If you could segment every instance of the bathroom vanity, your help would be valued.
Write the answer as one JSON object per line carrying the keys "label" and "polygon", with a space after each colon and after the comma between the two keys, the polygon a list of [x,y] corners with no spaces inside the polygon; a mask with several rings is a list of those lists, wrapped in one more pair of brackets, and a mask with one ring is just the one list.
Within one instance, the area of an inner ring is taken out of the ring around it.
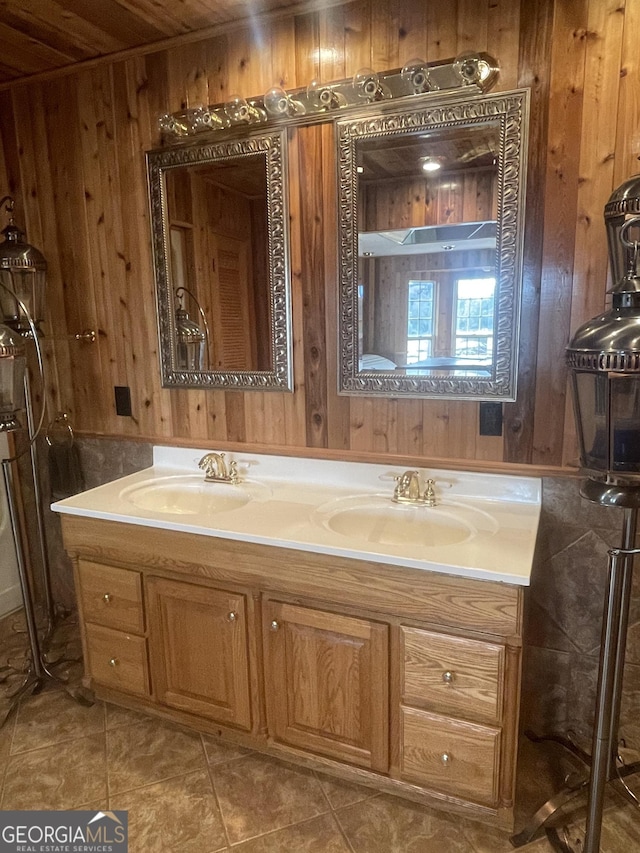
{"label": "bathroom vanity", "polygon": [[202,731],[376,788],[512,828],[521,661],[523,591],[528,583],[540,509],[540,482],[529,478],[433,471],[435,506],[391,501],[401,470],[388,466],[237,454],[238,482],[205,481],[197,466],[202,451],[156,448],[153,468],[54,504],[61,516],[65,546],[74,562],[88,685],[103,699],[164,716]]}

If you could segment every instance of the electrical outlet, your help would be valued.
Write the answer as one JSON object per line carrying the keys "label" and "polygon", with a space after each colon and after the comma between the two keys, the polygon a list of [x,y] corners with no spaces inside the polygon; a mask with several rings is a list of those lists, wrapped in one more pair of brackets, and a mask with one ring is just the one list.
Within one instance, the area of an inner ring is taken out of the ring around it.
{"label": "electrical outlet", "polygon": [[502,436],[503,415],[502,404],[495,402],[481,402],[479,409],[479,434],[483,436]]}
{"label": "electrical outlet", "polygon": [[114,386],[116,414],[119,416],[123,416],[128,417],[132,416],[131,399],[130,390],[129,386]]}

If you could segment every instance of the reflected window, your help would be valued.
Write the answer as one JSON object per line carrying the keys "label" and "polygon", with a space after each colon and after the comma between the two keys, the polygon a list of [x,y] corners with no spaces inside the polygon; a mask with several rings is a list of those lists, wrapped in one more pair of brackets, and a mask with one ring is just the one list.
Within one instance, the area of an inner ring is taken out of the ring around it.
{"label": "reflected window", "polygon": [[408,284],[408,313],[407,346],[406,360],[407,364],[414,364],[432,356],[434,348],[434,316],[435,286],[433,281],[417,281],[411,280]]}
{"label": "reflected window", "polygon": [[495,277],[458,279],[456,283],[454,356],[459,358],[470,357],[491,357],[493,353],[496,281]]}

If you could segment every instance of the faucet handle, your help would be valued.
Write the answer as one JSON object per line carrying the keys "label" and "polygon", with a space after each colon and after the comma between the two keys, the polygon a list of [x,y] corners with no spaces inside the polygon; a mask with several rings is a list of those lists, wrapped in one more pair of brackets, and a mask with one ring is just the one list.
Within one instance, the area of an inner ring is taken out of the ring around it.
{"label": "faucet handle", "polygon": [[426,486],[423,498],[427,506],[431,507],[436,505],[435,483],[435,479],[428,479],[425,484]]}

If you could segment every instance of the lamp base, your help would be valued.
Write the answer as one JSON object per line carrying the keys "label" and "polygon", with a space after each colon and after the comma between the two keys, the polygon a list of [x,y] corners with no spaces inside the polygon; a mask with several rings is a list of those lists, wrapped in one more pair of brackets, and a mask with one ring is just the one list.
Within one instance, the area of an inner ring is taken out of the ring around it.
{"label": "lamp base", "polygon": [[640,483],[634,484],[619,483],[615,484],[603,482],[589,478],[581,482],[580,495],[590,501],[605,506],[611,506],[634,509],[640,508]]}

